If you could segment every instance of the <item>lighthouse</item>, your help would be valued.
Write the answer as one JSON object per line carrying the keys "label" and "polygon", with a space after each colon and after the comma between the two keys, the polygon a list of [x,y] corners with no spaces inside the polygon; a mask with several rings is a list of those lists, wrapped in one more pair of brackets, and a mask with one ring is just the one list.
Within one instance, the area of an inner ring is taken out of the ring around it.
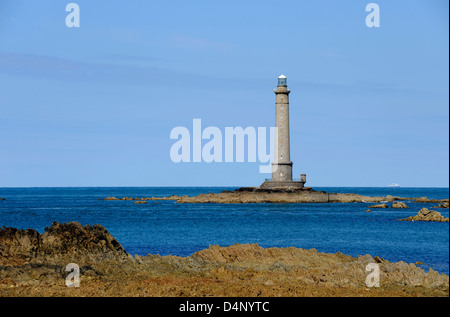
{"label": "lighthouse", "polygon": [[290,90],[287,86],[287,78],[282,74],[278,79],[278,83],[277,87],[274,91],[276,96],[275,109],[275,125],[277,133],[275,137],[274,160],[272,164],[272,181],[279,182],[292,182],[292,163],[290,160],[290,145],[289,122],[289,96]]}
{"label": "lighthouse", "polygon": [[306,181],[306,174],[301,174],[299,180],[293,180],[293,170],[292,172],[293,163],[290,158],[290,141],[289,118],[289,98],[290,90],[287,86],[287,80],[286,76],[282,75],[278,77],[278,83],[276,89],[274,89],[275,97],[275,123],[276,131],[274,146],[274,160],[272,163],[272,179],[268,179],[260,186],[263,188],[286,187],[292,187],[303,188]]}

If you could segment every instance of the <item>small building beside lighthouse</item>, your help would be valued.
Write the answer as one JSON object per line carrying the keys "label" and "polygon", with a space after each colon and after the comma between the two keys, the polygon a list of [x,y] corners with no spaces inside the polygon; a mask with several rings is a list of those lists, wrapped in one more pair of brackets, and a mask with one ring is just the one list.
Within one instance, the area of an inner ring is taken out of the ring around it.
{"label": "small building beside lighthouse", "polygon": [[267,179],[261,186],[261,188],[290,187],[303,188],[306,181],[306,174],[301,174],[298,180],[293,179],[293,163],[290,157],[290,142],[289,119],[289,98],[290,90],[287,86],[287,80],[286,76],[282,75],[278,77],[278,81],[277,88],[273,90],[276,96],[275,105],[275,124],[276,130],[274,146],[274,160],[272,163],[272,179]]}

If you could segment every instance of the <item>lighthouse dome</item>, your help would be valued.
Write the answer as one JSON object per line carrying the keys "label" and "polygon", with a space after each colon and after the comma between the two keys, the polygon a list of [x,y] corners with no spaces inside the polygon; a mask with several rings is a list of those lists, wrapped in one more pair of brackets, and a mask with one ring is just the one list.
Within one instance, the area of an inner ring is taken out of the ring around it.
{"label": "lighthouse dome", "polygon": [[286,76],[284,76],[283,74],[279,76],[278,79],[278,86],[287,86],[287,81]]}

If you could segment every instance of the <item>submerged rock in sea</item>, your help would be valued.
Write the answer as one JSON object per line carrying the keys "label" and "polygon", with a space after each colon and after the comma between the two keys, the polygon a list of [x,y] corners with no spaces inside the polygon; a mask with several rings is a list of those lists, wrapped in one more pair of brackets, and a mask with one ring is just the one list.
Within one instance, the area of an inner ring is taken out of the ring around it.
{"label": "submerged rock in sea", "polygon": [[107,198],[102,199],[106,201],[117,200],[121,200],[115,197],[105,197]]}
{"label": "submerged rock in sea", "polygon": [[1,201],[7,200],[4,198],[0,198],[0,202]]}
{"label": "submerged rock in sea", "polygon": [[409,208],[405,203],[401,202],[395,202],[392,204],[392,208],[404,209],[408,209]]}
{"label": "submerged rock in sea", "polygon": [[449,207],[449,202],[443,202],[441,203],[437,206],[431,207],[434,208],[444,208],[448,209]]}
{"label": "submerged rock in sea", "polygon": [[371,208],[384,208],[382,209],[387,208],[389,208],[387,204],[383,203],[384,204],[378,204],[370,206],[368,207]]}
{"label": "submerged rock in sea", "polygon": [[447,203],[448,206],[449,200],[450,199],[430,199],[426,197],[420,197],[412,199],[412,200],[417,203]]}
{"label": "submerged rock in sea", "polygon": [[133,200],[133,197],[123,197],[119,200]]}
{"label": "submerged rock in sea", "polygon": [[422,208],[418,213],[416,216],[411,216],[407,218],[403,219],[399,219],[402,221],[423,221],[442,222],[449,222],[449,218],[446,218],[442,216],[439,212],[427,209],[428,208]]}

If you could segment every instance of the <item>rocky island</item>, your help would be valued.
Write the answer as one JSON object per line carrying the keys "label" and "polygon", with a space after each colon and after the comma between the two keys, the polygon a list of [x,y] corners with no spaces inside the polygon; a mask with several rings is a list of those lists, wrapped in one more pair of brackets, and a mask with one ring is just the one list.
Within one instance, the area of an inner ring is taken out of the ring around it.
{"label": "rocky island", "polygon": [[[22,230],[3,227],[0,231],[0,296],[202,296],[348,296],[449,296],[449,277],[431,269],[427,272],[413,264],[402,262],[392,263],[377,256],[363,255],[353,257],[341,253],[325,254],[314,249],[308,250],[290,247],[286,248],[263,248],[255,244],[238,244],[226,247],[213,246],[186,257],[153,255],[135,256],[128,254],[118,241],[101,225],[83,226],[78,223],[54,223],[41,234],[33,229]],[[365,268],[368,263],[378,263],[380,268],[380,287],[368,288],[365,283],[367,275]],[[65,281],[67,274],[66,267],[70,262],[79,265],[81,278],[80,287],[67,287]]]}
{"label": "rocky island", "polygon": [[[107,197],[102,200],[173,200],[179,203],[343,203],[362,202],[379,203],[403,201],[410,201],[424,203],[435,203],[448,204],[449,199],[444,199],[440,200],[434,199],[429,199],[425,197],[415,198],[398,197],[389,195],[385,196],[367,196],[349,193],[328,193],[324,191],[317,191],[309,187],[301,188],[294,188],[284,187],[276,188],[244,187],[231,191],[225,190],[220,193],[215,193],[201,194],[197,196],[180,196],[174,195],[166,197],[145,197],[141,198],[125,197],[121,198],[111,197]],[[403,204],[395,204],[392,208],[408,208]],[[380,207],[387,208],[387,205]]]}

